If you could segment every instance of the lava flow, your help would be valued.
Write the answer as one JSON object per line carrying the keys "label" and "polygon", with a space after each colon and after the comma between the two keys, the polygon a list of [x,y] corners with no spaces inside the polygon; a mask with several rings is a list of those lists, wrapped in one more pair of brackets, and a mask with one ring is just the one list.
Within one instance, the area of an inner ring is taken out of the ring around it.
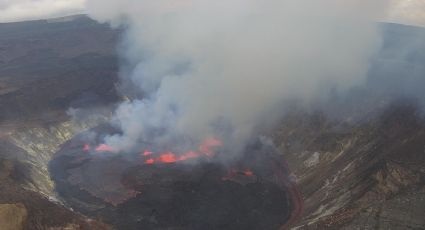
{"label": "lava flow", "polygon": [[[102,140],[95,140],[91,143],[83,142],[78,137],[62,147],[50,164],[49,168],[59,194],[71,206],[88,215],[107,217],[116,216],[118,221],[111,223],[124,229],[157,229],[206,229],[213,225],[213,229],[221,229],[220,226],[231,224],[228,229],[284,229],[296,222],[302,212],[302,198],[290,176],[287,165],[274,147],[260,140],[247,146],[240,156],[224,164],[216,159],[226,152],[221,141],[214,138],[206,139],[193,148],[185,148],[176,143],[160,146],[149,145],[132,152],[120,154],[114,146],[94,143]],[[195,162],[187,164],[175,163],[184,161]],[[100,207],[96,212],[90,207]],[[234,219],[239,219],[244,221],[235,223]],[[207,218],[215,215],[219,218]],[[197,228],[192,228],[195,222]],[[136,215],[141,217],[134,219]]]}
{"label": "lava flow", "polygon": [[226,176],[224,176],[223,175],[222,180],[226,181],[225,180],[239,181],[238,180],[240,176],[245,177],[252,178],[250,179],[255,179],[254,176],[255,176],[254,172],[250,169],[240,170],[235,169],[231,169]]}
{"label": "lava flow", "polygon": [[214,138],[210,138],[203,141],[203,143],[199,146],[198,151],[189,151],[182,154],[176,154],[172,152],[166,152],[157,154],[151,151],[146,150],[140,155],[147,156],[152,156],[156,155],[158,157],[152,157],[144,161],[145,164],[166,163],[173,163],[181,161],[184,161],[197,158],[204,156],[211,157],[214,155],[214,148],[223,146],[220,140]]}
{"label": "lava flow", "polygon": [[98,146],[95,150],[98,152],[115,152],[114,148],[110,146],[105,144],[102,144]]}
{"label": "lava flow", "polygon": [[83,149],[84,152],[90,152],[91,147],[90,146],[89,144],[84,144]]}
{"label": "lava flow", "polygon": [[[223,145],[221,141],[215,138],[209,138],[204,140],[200,146],[199,146],[197,151],[191,150],[181,154],[177,154],[171,151],[161,152],[158,153],[153,151],[145,150],[140,154],[143,157],[148,159],[143,160],[145,164],[166,163],[173,163],[198,158],[203,156],[210,157],[214,156],[214,152],[215,148],[220,147]],[[99,144],[94,150],[97,152],[117,152],[113,147],[106,144]],[[83,144],[83,152],[90,152],[92,147],[88,144]]]}

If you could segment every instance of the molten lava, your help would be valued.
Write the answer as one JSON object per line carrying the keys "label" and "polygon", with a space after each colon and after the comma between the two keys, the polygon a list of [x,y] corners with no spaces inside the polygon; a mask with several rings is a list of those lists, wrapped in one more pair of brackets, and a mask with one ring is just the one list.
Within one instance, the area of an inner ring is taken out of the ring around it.
{"label": "molten lava", "polygon": [[98,146],[98,148],[97,146],[95,150],[98,152],[115,152],[114,148],[110,146],[105,144],[102,144]]}
{"label": "molten lava", "polygon": [[[99,139],[84,142],[78,137],[63,146],[48,166],[60,194],[72,207],[93,215],[108,218],[112,216],[125,226],[118,229],[128,229],[131,223],[131,229],[190,229],[195,224],[197,229],[222,229],[230,223],[237,223],[226,229],[280,229],[281,224],[288,223],[288,226],[295,222],[302,213],[302,197],[295,186],[295,182],[289,178],[290,173],[280,154],[274,147],[255,142],[242,151],[240,157],[228,161],[224,165],[220,160],[220,155],[225,153],[226,149],[222,147],[221,141],[214,139],[207,139],[189,148],[187,142],[181,145],[177,142],[158,146],[140,143],[141,148],[119,154],[117,147],[94,143]],[[197,208],[195,218],[193,214],[193,207]],[[192,162],[187,164],[178,163],[183,161]],[[90,207],[101,207],[95,211]],[[235,219],[242,220],[243,223],[236,222]]]}
{"label": "molten lava", "polygon": [[155,158],[150,158],[146,160],[145,161],[146,164],[163,163],[174,163],[179,161],[183,161],[191,159],[200,157],[203,154],[201,154],[191,151],[190,151],[179,156],[176,155],[176,154],[169,152],[159,154],[159,157]]}
{"label": "molten lava", "polygon": [[165,153],[160,156],[159,158],[160,162],[167,163],[173,163],[177,161],[176,155],[170,152],[169,153]]}
{"label": "molten lava", "polygon": [[255,176],[254,172],[250,169],[243,170],[231,169],[226,176],[222,177],[222,180],[237,180],[240,176],[244,177],[251,178]]}
{"label": "molten lava", "polygon": [[222,142],[220,140],[213,138],[209,138],[204,141],[199,147],[199,151],[189,151],[182,154],[176,154],[172,152],[167,152],[156,154],[153,152],[146,150],[144,151],[142,155],[145,156],[151,156],[155,155],[158,157],[152,157],[144,161],[145,164],[166,163],[173,163],[181,161],[184,161],[197,158],[204,156],[211,157],[214,155],[214,148],[222,146]]}
{"label": "molten lava", "polygon": [[145,161],[145,164],[154,164],[155,162],[155,160],[153,159],[149,159]]}
{"label": "molten lava", "polygon": [[153,154],[153,153],[154,152],[145,150],[143,153],[143,156],[149,156]]}
{"label": "molten lava", "polygon": [[[217,139],[213,138],[208,138],[203,141],[198,148],[198,151],[193,151],[191,150],[187,152],[181,154],[177,154],[170,151],[159,153],[154,152],[149,150],[145,150],[140,153],[141,157],[145,158],[144,162],[145,164],[166,163],[173,163],[181,161],[184,161],[197,158],[204,156],[211,157],[215,154],[214,152],[215,148],[220,147],[223,145],[221,141]],[[95,148],[95,152],[117,152],[114,148],[106,144],[101,144]],[[90,152],[92,147],[88,144],[84,144],[83,149],[84,152]]]}
{"label": "molten lava", "polygon": [[246,176],[254,176],[254,174],[251,170],[247,169],[249,170],[246,170],[242,173]]}
{"label": "molten lava", "polygon": [[90,152],[91,147],[90,146],[89,144],[84,144],[83,149],[84,152]]}

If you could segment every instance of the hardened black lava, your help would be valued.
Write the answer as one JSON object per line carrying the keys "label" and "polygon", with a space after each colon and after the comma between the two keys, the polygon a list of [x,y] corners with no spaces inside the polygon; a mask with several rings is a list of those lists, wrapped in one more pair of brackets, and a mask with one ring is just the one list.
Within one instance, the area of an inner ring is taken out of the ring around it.
{"label": "hardened black lava", "polygon": [[148,230],[175,229],[195,230],[200,229],[242,229],[246,230],[267,229],[280,229],[291,218],[294,207],[287,168],[276,149],[260,141],[247,147],[246,153],[238,159],[226,164],[210,159],[199,160],[196,164],[188,162],[146,164],[139,154],[91,154],[84,151],[84,145],[78,137],[63,146],[50,163],[50,172],[56,185],[56,190],[67,205],[80,212],[89,216],[99,218],[119,229],[144,229]]}

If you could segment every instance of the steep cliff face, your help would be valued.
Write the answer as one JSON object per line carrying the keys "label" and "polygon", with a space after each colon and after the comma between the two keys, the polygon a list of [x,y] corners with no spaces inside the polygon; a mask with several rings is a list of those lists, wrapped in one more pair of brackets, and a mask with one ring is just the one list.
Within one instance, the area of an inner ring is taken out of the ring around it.
{"label": "steep cliff face", "polygon": [[48,164],[52,157],[59,149],[62,144],[69,140],[75,135],[83,131],[94,127],[104,122],[109,118],[100,116],[95,118],[87,120],[83,122],[67,121],[45,127],[37,125],[33,127],[21,128],[10,135],[9,139],[12,144],[23,151],[23,152],[20,162],[27,165],[27,181],[23,184],[25,188],[33,190],[49,196],[54,196],[54,185],[50,178],[48,170]]}
{"label": "steep cliff face", "polygon": [[300,112],[288,115],[274,136],[275,142],[280,144],[280,148],[286,157],[303,195],[304,201],[303,215],[296,227],[303,229],[326,229],[330,228],[343,229],[356,229],[360,228],[373,229],[394,229],[421,228],[425,227],[424,215],[425,211],[425,122],[417,109],[409,104],[390,105],[380,116],[353,126],[343,122],[328,119],[322,114],[311,114]]}
{"label": "steep cliff face", "polygon": [[275,130],[273,137],[275,142],[283,153],[298,183],[304,199],[303,217],[292,227],[305,229],[425,229],[425,122],[423,110],[425,103],[424,90],[425,31],[420,28],[388,24],[382,24],[383,47],[374,59],[365,84],[347,92],[341,97],[335,96],[316,110],[324,112],[307,112],[300,109],[294,109],[282,121],[280,127]]}
{"label": "steep cliff face", "polygon": [[2,229],[7,230],[20,230],[24,229],[25,223],[27,219],[28,215],[27,211],[24,205],[22,204],[4,204],[0,205],[0,223],[2,223]]}
{"label": "steep cliff face", "polygon": [[[412,43],[424,45],[425,32],[421,29],[385,24],[384,50],[372,69],[367,88],[355,91],[350,101],[335,101],[327,112],[340,112],[337,117],[347,116],[351,122],[333,118],[321,113],[312,113],[296,110],[287,115],[272,136],[286,159],[304,198],[302,217],[292,227],[302,229],[425,229],[425,121],[415,106],[408,103],[389,105],[386,110],[382,110],[383,102],[401,87],[419,90],[423,99],[425,49],[410,50]],[[40,21],[6,24],[0,24],[0,107],[0,228],[25,229],[108,229],[109,227],[72,211],[57,201],[52,180],[48,170],[48,164],[61,145],[82,131],[94,127],[108,119],[108,115],[77,122],[72,121],[65,115],[68,108],[75,107],[91,108],[100,104],[110,104],[117,100],[113,85],[117,81],[118,63],[115,47],[120,34],[83,16],[69,21]],[[363,114],[372,114],[374,119],[355,120]],[[409,76],[408,83],[404,82],[404,76]],[[125,218],[133,218],[122,212]],[[407,56],[401,62],[400,56]]]}
{"label": "steep cliff face", "polygon": [[[96,110],[107,105],[113,104],[118,98],[114,91],[118,68],[115,48],[119,33],[105,25],[101,25],[83,16],[78,16],[63,20],[44,20],[25,22],[0,24],[0,108],[0,198],[0,229],[10,226],[15,229],[109,229],[106,226],[75,213],[62,205],[55,197],[54,187],[47,169],[48,162],[61,145],[77,133],[90,128],[107,119],[108,114],[78,122],[71,121],[67,114],[68,108],[75,107]],[[9,213],[14,213],[15,218],[8,218]]]}
{"label": "steep cliff face", "polygon": [[72,120],[64,121],[59,120],[43,126],[42,122],[29,124],[23,121],[20,125],[15,127],[9,126],[8,131],[0,140],[0,229],[38,229],[42,230],[47,229],[110,229],[110,227],[104,224],[81,215],[64,206],[61,201],[57,198],[52,180],[48,170],[48,164],[51,159],[60,146],[78,133],[104,122],[109,119],[108,116],[99,116],[101,115],[78,122]]}

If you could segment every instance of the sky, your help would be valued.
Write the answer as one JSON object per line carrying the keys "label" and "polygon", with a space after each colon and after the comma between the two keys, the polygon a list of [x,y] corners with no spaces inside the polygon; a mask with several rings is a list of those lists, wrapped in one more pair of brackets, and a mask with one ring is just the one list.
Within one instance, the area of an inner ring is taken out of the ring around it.
{"label": "sky", "polygon": [[[86,4],[86,0],[0,0],[0,22],[8,22],[41,19],[65,16],[74,14],[85,13]],[[414,25],[425,26],[425,0],[387,0],[390,1],[392,6],[388,14],[383,21],[386,21]]]}
{"label": "sky", "polygon": [[387,17],[387,21],[405,24],[425,26],[425,0],[392,0],[392,7]]}

